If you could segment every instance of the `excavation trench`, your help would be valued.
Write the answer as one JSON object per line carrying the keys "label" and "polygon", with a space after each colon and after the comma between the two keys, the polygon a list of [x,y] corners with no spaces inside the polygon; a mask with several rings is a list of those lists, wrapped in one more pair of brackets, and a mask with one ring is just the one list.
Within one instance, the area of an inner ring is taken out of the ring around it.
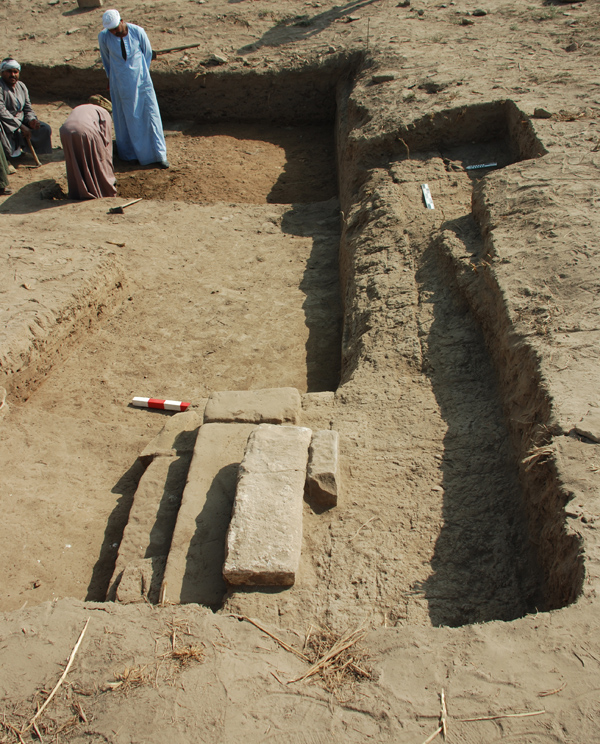
{"label": "excavation trench", "polygon": [[[495,162],[499,167],[544,153],[529,123],[509,101],[443,113],[390,138],[391,157],[376,163],[365,145],[362,163],[344,153],[353,124],[347,120],[348,76],[355,61],[346,60],[317,71],[302,71],[292,76],[208,77],[202,82],[166,77],[157,82],[174,169],[167,173],[117,164],[120,196],[153,199],[118,219],[98,210],[68,240],[85,246],[85,235],[116,245],[126,281],[124,302],[91,327],[72,334],[70,350],[37,387],[25,390],[3,422],[4,457],[18,464],[2,478],[13,496],[15,535],[3,542],[12,566],[4,580],[4,610],[64,594],[104,600],[129,512],[144,468],[135,458],[163,425],[159,414],[127,408],[131,394],[201,401],[213,390],[293,386],[304,392],[338,391],[325,416],[341,434],[345,495],[336,509],[318,515],[306,505],[302,567],[295,586],[285,591],[223,591],[221,607],[284,623],[325,623],[338,628],[353,622],[452,625],[518,617],[533,609],[561,606],[577,598],[582,572],[578,550],[562,538],[561,505],[544,513],[545,524],[564,547],[562,565],[548,560],[532,526],[540,521],[535,505],[538,488],[556,490],[551,472],[544,484],[533,483],[518,463],[529,445],[505,424],[510,388],[502,371],[501,334],[461,283],[456,263],[437,234],[440,227],[458,234],[482,241],[470,208],[473,186],[492,169],[467,171],[464,166]],[[164,498],[151,528],[172,530],[188,467],[185,455],[162,485]],[[31,535],[42,534],[34,550],[20,519],[32,505],[31,488],[38,488]],[[54,95],[67,98],[83,81],[75,77],[53,77]],[[338,183],[345,219],[341,238],[335,179],[334,128],[337,142]],[[535,400],[540,421],[548,414],[534,375],[529,400]],[[436,210],[426,210],[420,191],[429,182]],[[179,107],[184,86],[189,85],[185,114]],[[163,564],[151,555],[157,575]]]}
{"label": "excavation trench", "polygon": [[[386,619],[398,623],[415,621],[425,602],[431,623],[452,625],[518,617],[528,611],[561,607],[577,598],[583,585],[582,539],[566,528],[564,507],[570,497],[562,487],[552,462],[532,470],[530,452],[550,438],[551,403],[541,381],[537,354],[524,342],[516,343],[501,289],[491,278],[485,259],[492,254],[488,231],[483,239],[479,225],[488,222],[484,175],[515,162],[544,154],[530,121],[509,101],[441,112],[391,135],[385,144],[402,156],[386,168],[374,168],[367,178],[354,177],[359,199],[341,201],[347,216],[341,254],[346,307],[343,347],[343,390],[368,384],[374,374],[384,381],[388,400],[399,373],[402,384],[396,386],[396,395],[405,403],[401,415],[417,429],[406,436],[397,422],[397,436],[416,450],[411,459],[400,445],[391,461],[406,472],[405,485],[413,492],[408,499],[398,489],[388,488],[375,513],[389,526],[396,508],[412,514],[392,540],[408,554],[426,555],[431,570],[424,579],[417,568],[402,588],[389,575],[402,569],[408,578],[412,569],[388,560],[390,543],[384,530],[382,550],[371,549],[368,562],[384,566],[384,587],[392,587]],[[438,534],[432,555],[418,538],[423,525]],[[419,190],[427,182],[440,217],[425,209]],[[437,406],[424,393],[416,369],[426,376]],[[427,444],[419,442],[423,428],[435,433]],[[432,487],[431,473],[436,466],[442,479]],[[406,535],[417,532],[412,546]],[[419,426],[418,414],[430,424]],[[468,168],[493,163],[494,168]],[[381,581],[372,594],[381,594]]]}

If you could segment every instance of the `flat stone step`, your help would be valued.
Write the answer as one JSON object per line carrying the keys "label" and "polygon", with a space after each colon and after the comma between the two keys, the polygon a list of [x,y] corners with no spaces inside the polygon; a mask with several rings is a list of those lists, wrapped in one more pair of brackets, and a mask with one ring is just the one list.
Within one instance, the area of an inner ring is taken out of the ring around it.
{"label": "flat stone step", "polygon": [[191,454],[194,448],[199,428],[202,424],[203,418],[203,410],[190,409],[184,412],[167,417],[165,424],[160,432],[144,449],[138,458],[146,467],[156,456],[187,452]]}
{"label": "flat stone step", "polygon": [[308,453],[312,431],[306,427],[283,426],[261,424],[254,429],[249,439],[243,460],[240,466],[233,513],[227,535],[226,556],[222,575],[230,585],[264,585],[287,586],[294,584],[301,554],[303,501]]}
{"label": "flat stone step", "polygon": [[297,388],[275,388],[247,391],[225,391],[215,392],[211,394],[206,405],[204,416],[204,423],[219,422],[227,422],[248,423],[297,424],[300,420],[302,404],[302,400]]}
{"label": "flat stone step", "polygon": [[161,601],[173,603],[197,603],[217,608],[222,602],[226,589],[222,574],[225,549],[225,538],[231,515],[239,464],[243,457],[248,437],[255,427],[251,424],[209,423],[202,426],[199,431],[172,539],[161,592]]}
{"label": "flat stone step", "polygon": [[327,509],[337,505],[340,487],[340,478],[338,448],[339,436],[336,430],[320,430],[314,432],[309,450],[309,457],[306,482],[308,494],[307,498],[314,507]]}
{"label": "flat stone step", "polygon": [[140,479],[121,542],[107,596],[108,601],[114,600],[117,587],[128,564],[168,553],[172,531],[174,527],[190,461],[190,454],[178,456],[159,456],[152,461]]}
{"label": "flat stone step", "polygon": [[166,554],[154,557],[132,561],[128,563],[123,571],[116,590],[116,601],[125,604],[146,601],[156,605],[159,601],[159,593],[167,557]]}
{"label": "flat stone step", "polygon": [[[139,458],[147,467],[138,484],[120,545],[113,574],[107,594],[107,600],[120,599],[116,592],[127,565],[146,559],[151,559],[168,554],[195,442],[202,418],[202,413],[190,410],[170,417],[161,431],[146,447]],[[164,569],[164,563],[154,561],[150,564],[155,567],[153,582],[162,581],[162,576],[156,576],[156,571]],[[138,601],[142,601],[144,596],[140,593]],[[131,597],[132,592],[128,591],[126,596]],[[120,595],[125,597],[125,588]]]}

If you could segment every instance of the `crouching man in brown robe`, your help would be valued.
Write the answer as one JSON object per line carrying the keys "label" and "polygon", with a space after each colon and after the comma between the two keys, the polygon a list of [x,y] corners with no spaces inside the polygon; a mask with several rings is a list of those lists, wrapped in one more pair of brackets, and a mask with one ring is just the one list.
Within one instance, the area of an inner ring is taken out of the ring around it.
{"label": "crouching man in brown robe", "polygon": [[65,155],[69,198],[78,200],[107,197],[114,197],[116,193],[116,179],[114,174],[112,158],[112,122],[110,114],[102,107],[92,104],[83,104],[74,109],[60,129],[60,137]]}

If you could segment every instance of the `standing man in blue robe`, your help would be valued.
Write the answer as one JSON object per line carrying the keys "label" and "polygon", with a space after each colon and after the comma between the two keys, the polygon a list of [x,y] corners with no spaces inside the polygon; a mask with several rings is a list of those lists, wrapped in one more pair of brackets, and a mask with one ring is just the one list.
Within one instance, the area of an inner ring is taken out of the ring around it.
{"label": "standing man in blue robe", "polygon": [[144,29],[136,25],[124,23],[117,10],[111,9],[104,13],[102,19],[104,29],[98,36],[101,57],[109,82],[116,142],[119,156],[124,161],[137,161],[142,165],[156,163],[158,167],[168,168],[167,151],[159,108],[149,70],[152,57],[152,48]]}

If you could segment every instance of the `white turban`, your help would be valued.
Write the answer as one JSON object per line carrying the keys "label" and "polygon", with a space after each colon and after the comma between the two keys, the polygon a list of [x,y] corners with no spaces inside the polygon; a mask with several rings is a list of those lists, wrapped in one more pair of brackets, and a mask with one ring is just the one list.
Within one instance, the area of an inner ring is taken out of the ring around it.
{"label": "white turban", "polygon": [[121,18],[119,11],[113,9],[105,11],[102,17],[103,28],[110,30],[115,28],[120,24]]}
{"label": "white turban", "polygon": [[21,67],[19,63],[13,59],[9,58],[2,61],[0,65],[0,72],[7,70],[11,70],[12,69],[20,71]]}

